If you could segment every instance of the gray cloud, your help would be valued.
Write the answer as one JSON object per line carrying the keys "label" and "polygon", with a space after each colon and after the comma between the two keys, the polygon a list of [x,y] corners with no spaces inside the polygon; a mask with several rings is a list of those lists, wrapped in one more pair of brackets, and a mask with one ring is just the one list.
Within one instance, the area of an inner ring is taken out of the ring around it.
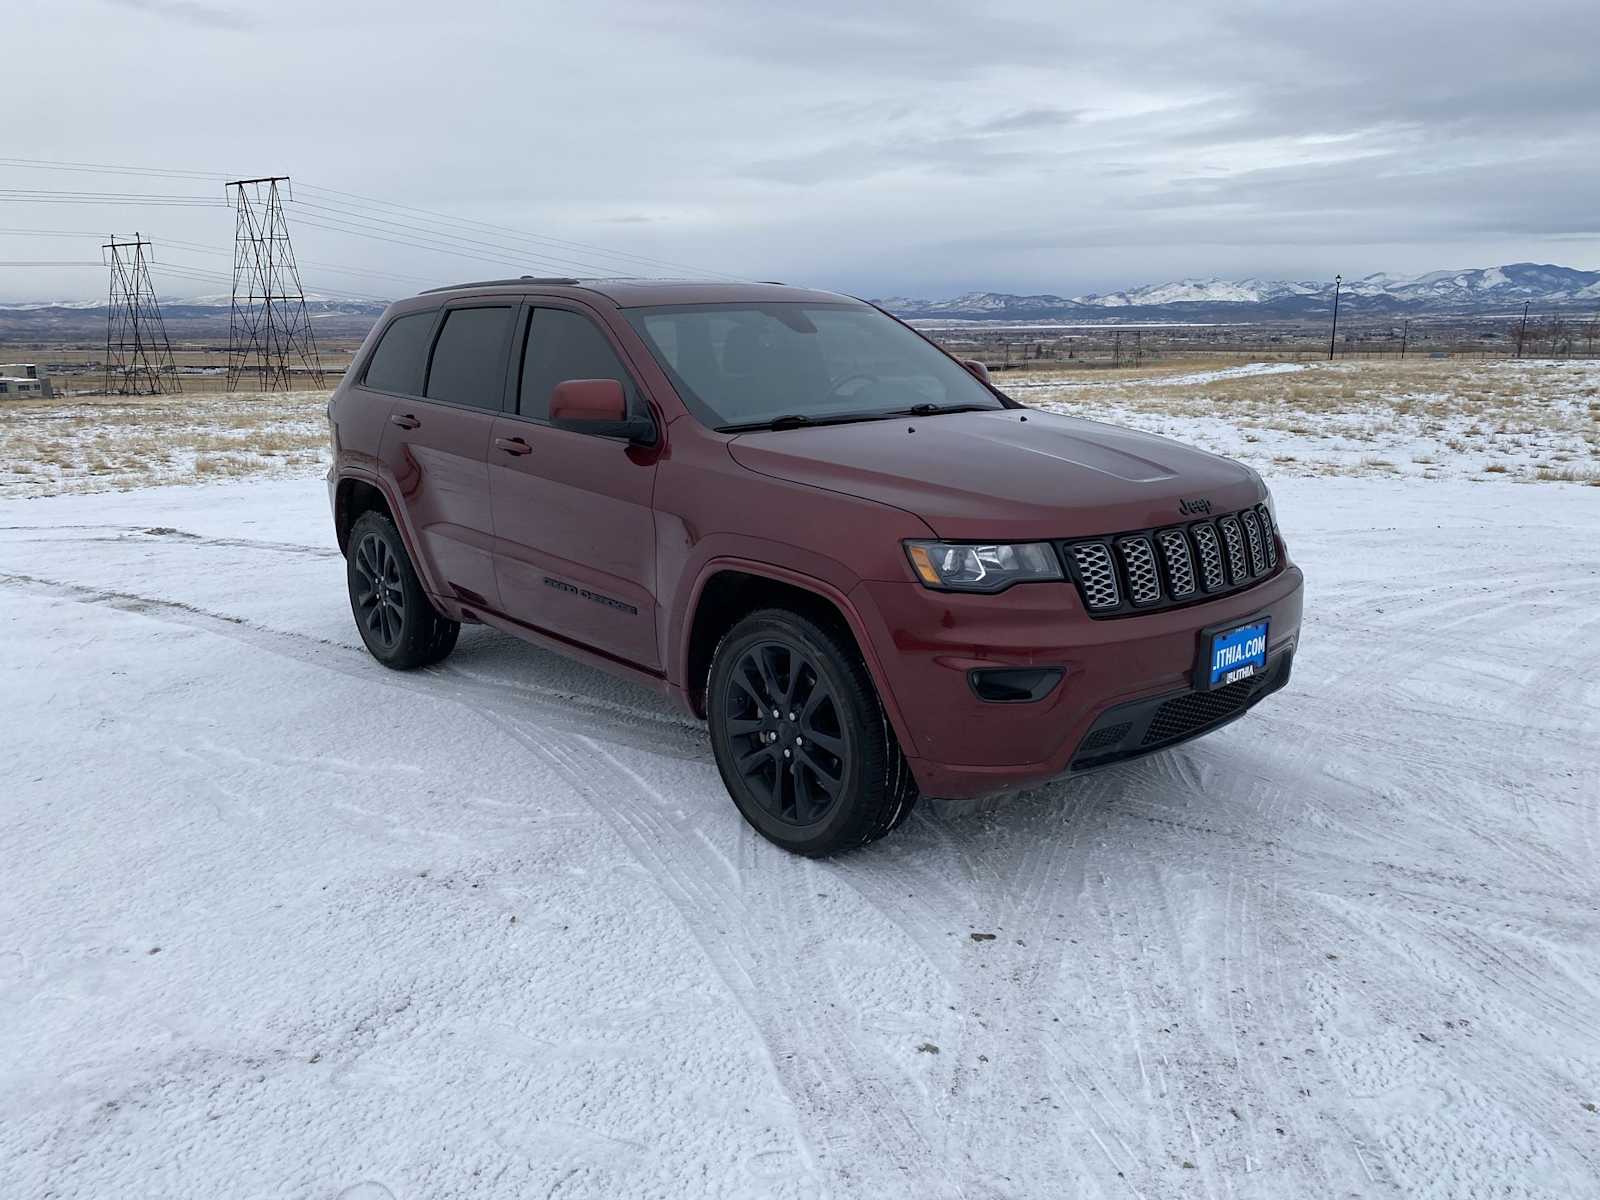
{"label": "gray cloud", "polygon": [[108,3],[195,26],[228,29],[244,29],[256,24],[252,18],[236,10],[192,0],[107,0]]}
{"label": "gray cloud", "polygon": [[[279,0],[252,33],[271,103],[197,103],[239,93],[238,64],[206,52],[215,30],[245,26],[247,10],[193,0],[25,0],[27,42],[45,51],[13,63],[9,155],[212,169],[220,156],[244,172],[291,171],[296,183],[376,196],[469,219],[747,276],[801,280],[858,292],[939,294],[971,287],[1073,293],[1191,274],[1346,276],[1560,256],[1578,267],[1600,265],[1593,197],[1600,192],[1600,77],[1591,60],[1598,18],[1592,0],[1467,0],[1447,7],[1353,1],[1314,9],[1265,1],[1208,6],[1160,0],[1133,10],[1119,0],[996,0],[977,9],[962,0],[819,0],[785,7],[755,0],[460,5],[443,14],[428,0]],[[307,209],[295,238],[306,260],[447,281],[504,266],[547,268],[530,245],[483,233],[472,257],[315,227]],[[82,207],[71,227],[138,228],[226,252],[232,235],[227,212]],[[194,184],[19,173],[0,165],[0,185],[190,190]],[[0,279],[6,295],[98,291],[84,276],[42,271]],[[135,69],[145,114],[130,134],[105,121]],[[105,39],[83,37],[82,6],[115,2],[125,17]],[[59,209],[4,203],[5,225],[64,228]],[[77,84],[62,93],[49,74],[53,47],[71,48]],[[625,271],[626,261],[547,246],[549,256]],[[363,287],[357,274],[327,281]]]}

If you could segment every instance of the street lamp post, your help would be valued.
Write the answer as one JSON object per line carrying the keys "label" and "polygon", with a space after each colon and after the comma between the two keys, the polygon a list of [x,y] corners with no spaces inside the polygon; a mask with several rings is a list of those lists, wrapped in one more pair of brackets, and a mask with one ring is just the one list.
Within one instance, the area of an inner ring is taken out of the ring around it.
{"label": "street lamp post", "polygon": [[1332,328],[1330,335],[1330,342],[1329,361],[1333,360],[1335,350],[1340,289],[1342,281],[1342,275],[1336,274],[1336,287],[1334,300]]}

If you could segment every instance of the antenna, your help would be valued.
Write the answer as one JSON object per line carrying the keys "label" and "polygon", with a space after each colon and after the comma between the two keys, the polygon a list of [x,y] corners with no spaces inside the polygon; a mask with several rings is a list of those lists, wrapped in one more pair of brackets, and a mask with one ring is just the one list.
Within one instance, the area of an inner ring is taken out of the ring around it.
{"label": "antenna", "polygon": [[110,271],[104,392],[137,395],[182,391],[159,306],[149,274],[145,251],[151,244],[135,233],[133,241],[119,241],[114,233],[101,250]]}
{"label": "antenna", "polygon": [[313,387],[324,387],[324,379],[282,207],[279,183],[289,183],[288,177],[265,177],[228,182],[236,212],[236,227],[227,388],[231,393],[248,379],[261,391],[290,390],[292,370],[306,372]]}

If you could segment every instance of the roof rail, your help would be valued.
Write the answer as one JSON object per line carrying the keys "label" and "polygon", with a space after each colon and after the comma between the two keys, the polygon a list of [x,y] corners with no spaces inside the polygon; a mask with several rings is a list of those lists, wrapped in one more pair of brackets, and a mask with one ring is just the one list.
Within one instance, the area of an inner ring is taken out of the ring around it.
{"label": "roof rail", "polygon": [[512,285],[523,283],[530,283],[550,285],[576,285],[580,282],[577,278],[563,277],[539,277],[527,275],[514,278],[476,281],[461,283],[426,289],[420,295],[471,288]]}

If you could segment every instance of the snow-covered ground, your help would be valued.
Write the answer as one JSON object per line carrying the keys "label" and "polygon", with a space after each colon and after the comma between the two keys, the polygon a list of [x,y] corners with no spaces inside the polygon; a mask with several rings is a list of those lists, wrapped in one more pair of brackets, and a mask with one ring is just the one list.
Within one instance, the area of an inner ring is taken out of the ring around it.
{"label": "snow-covered ground", "polygon": [[1021,401],[1057,412],[1109,421],[1179,438],[1245,461],[1274,475],[1347,475],[1388,478],[1560,481],[1600,484],[1600,362],[1585,360],[1467,360],[1348,359],[1330,363],[1250,363],[1218,370],[1165,374],[1152,365],[1145,376],[1097,378],[1093,372],[997,378],[1000,386]]}
{"label": "snow-covered ground", "polygon": [[0,503],[0,879],[0,1197],[343,1197],[347,1200],[442,1200],[449,1197],[1056,1197],[1595,1196],[1600,1183],[1600,488],[1372,479],[1278,478],[1279,516],[1308,579],[1306,631],[1292,686],[1228,729],[1174,751],[976,811],[928,805],[879,846],[827,863],[788,858],[748,831],[723,793],[702,731],[651,696],[500,635],[472,629],[443,666],[411,676],[385,672],[357,648],[320,480],[258,481]]}

